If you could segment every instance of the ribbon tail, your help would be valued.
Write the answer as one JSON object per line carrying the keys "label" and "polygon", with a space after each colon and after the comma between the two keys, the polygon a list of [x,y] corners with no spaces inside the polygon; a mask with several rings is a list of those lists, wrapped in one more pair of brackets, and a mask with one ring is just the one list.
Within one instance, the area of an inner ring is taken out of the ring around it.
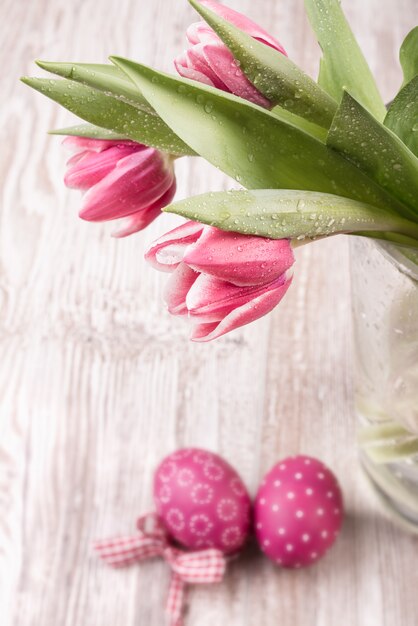
{"label": "ribbon tail", "polygon": [[139,534],[135,536],[121,536],[97,541],[92,545],[98,555],[106,564],[116,568],[128,566],[137,562],[162,555],[163,549],[162,542]]}
{"label": "ribbon tail", "polygon": [[185,600],[186,584],[181,577],[177,573],[173,572],[171,578],[167,601],[166,608],[166,614],[168,618],[168,622],[169,626],[183,626],[183,619],[185,607]]}

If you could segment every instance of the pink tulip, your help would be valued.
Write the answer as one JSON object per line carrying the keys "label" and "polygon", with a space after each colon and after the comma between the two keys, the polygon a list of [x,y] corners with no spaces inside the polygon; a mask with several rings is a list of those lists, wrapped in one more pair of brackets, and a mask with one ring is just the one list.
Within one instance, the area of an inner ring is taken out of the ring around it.
{"label": "pink tulip", "polygon": [[[215,87],[221,90],[232,93],[261,106],[267,108],[271,108],[271,103],[253,86],[239,67],[232,54],[215,33],[205,22],[199,22],[191,25],[187,31],[187,38],[192,47],[184,52],[175,59],[175,67],[180,75]],[[208,8],[255,39],[285,55],[285,51],[281,44],[260,27],[245,16],[212,0],[201,0],[201,4]]]}
{"label": "pink tulip", "polygon": [[132,234],[144,228],[160,214],[162,208],[170,202],[175,194],[176,186],[173,163],[170,156],[157,150],[132,141],[112,141],[91,139],[80,137],[67,137],[63,143],[77,151],[67,163],[68,168],[64,179],[67,186],[85,191],[82,209],[79,214],[81,218],[90,221],[103,221],[124,218],[123,224],[112,236],[123,237]]}
{"label": "pink tulip", "polygon": [[168,310],[175,315],[187,315],[194,325],[190,339],[197,341],[209,341],[259,318],[272,310],[284,296],[291,282],[291,267],[295,261],[289,239],[278,240],[223,231],[216,228],[189,221],[165,235],[152,244],[146,254],[146,259],[158,269],[172,273],[165,294]]}

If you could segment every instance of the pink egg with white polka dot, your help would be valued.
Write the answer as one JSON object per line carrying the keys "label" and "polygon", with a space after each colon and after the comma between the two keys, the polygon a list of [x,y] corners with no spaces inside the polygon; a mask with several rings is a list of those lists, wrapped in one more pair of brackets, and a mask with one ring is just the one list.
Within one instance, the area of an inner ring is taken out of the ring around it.
{"label": "pink egg with white polka dot", "polygon": [[248,493],[241,479],[234,469],[218,455],[198,448],[185,448],[177,451],[165,458],[157,469],[154,480],[154,498],[157,510],[171,537],[189,549],[197,550],[213,547],[221,550],[226,554],[236,553],[243,545],[249,535],[251,504]]}
{"label": "pink egg with white polka dot", "polygon": [[319,460],[306,456],[295,456],[283,460],[274,466],[264,479],[257,493],[254,508],[254,518],[256,537],[262,551],[272,560],[283,567],[296,568],[308,566],[319,560],[335,542],[341,528],[343,517],[343,500],[341,490],[334,474]]}

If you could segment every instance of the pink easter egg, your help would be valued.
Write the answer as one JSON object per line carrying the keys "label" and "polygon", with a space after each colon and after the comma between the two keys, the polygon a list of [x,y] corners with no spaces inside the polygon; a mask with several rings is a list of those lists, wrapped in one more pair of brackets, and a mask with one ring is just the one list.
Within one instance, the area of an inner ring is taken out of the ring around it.
{"label": "pink easter egg", "polygon": [[187,448],[176,451],[164,459],[156,471],[154,479],[154,498],[157,511],[172,538],[189,549],[202,549],[213,547],[221,550],[227,554],[235,553],[243,546],[249,534],[251,502],[247,491],[241,479],[234,469],[218,455],[198,448]]}
{"label": "pink easter egg", "polygon": [[256,537],[262,551],[271,559],[283,567],[297,568],[311,565],[323,557],[336,540],[342,524],[343,516],[343,498],[337,479],[329,469],[319,460],[306,456],[296,456],[287,458],[276,464],[265,477],[257,493],[254,508],[254,517]]}

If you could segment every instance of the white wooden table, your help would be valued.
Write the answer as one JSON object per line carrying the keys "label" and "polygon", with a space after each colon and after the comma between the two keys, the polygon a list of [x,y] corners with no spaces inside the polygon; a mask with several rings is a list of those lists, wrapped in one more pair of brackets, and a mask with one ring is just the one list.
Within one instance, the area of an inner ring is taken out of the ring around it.
{"label": "white wooden table", "polygon": [[[350,309],[347,241],[341,237],[298,250],[295,281],[283,303],[268,317],[206,346],[188,342],[185,322],[170,317],[161,303],[165,279],[142,261],[145,245],[177,222],[167,215],[143,233],[121,241],[109,238],[110,226],[91,225],[76,219],[80,196],[65,189],[62,181],[65,158],[59,139],[46,136],[47,129],[72,123],[69,114],[17,82],[20,74],[37,74],[32,59],[104,61],[110,53],[125,55],[167,70],[185,43],[184,30],[196,17],[184,0],[100,0],[3,0],[0,9],[2,76],[0,177],[2,194],[0,221],[0,617],[1,626],[161,626],[169,571],[158,561],[121,571],[108,570],[91,555],[90,542],[94,538],[132,530],[136,516],[150,508],[152,472],[161,456],[182,445],[198,445],[218,451],[238,468],[253,494],[264,472],[281,457],[301,451],[320,457],[335,470],[344,487],[347,515],[342,537],[327,558],[310,570],[281,571],[253,550],[232,565],[223,585],[191,590],[187,626],[335,626],[415,626],[418,622],[417,540],[392,525],[382,514],[359,469],[355,451],[355,420],[350,402]],[[380,84],[384,98],[389,101],[401,82],[396,50],[416,20],[417,0],[347,0],[342,3]],[[303,0],[230,0],[230,5],[253,17],[279,38],[295,61],[316,76],[319,51],[304,15]],[[179,197],[228,187],[232,183],[205,163],[186,158],[178,163]]]}

